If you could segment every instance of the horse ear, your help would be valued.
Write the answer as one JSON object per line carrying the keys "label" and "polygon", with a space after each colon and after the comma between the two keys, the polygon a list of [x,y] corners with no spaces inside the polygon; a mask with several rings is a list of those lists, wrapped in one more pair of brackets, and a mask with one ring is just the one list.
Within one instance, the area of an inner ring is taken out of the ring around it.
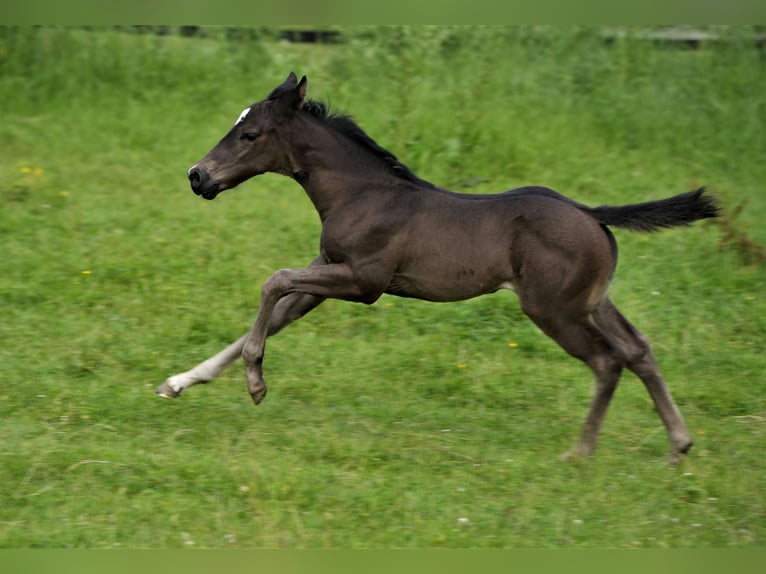
{"label": "horse ear", "polygon": [[301,79],[297,86],[297,93],[298,97],[297,108],[300,109],[303,105],[306,96],[307,90],[307,79],[305,74]]}
{"label": "horse ear", "polygon": [[304,75],[298,83],[297,77],[292,71],[286,81],[269,95],[269,99],[273,99],[277,100],[277,112],[285,117],[291,117],[295,111],[302,108],[306,96],[307,86],[307,80]]}

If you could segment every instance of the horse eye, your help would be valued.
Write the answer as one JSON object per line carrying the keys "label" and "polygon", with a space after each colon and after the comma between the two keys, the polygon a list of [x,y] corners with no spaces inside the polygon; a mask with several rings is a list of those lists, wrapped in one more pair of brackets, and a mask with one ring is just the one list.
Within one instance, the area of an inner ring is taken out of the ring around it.
{"label": "horse eye", "polygon": [[254,132],[245,132],[241,137],[241,139],[251,142],[256,140],[259,135],[258,133]]}

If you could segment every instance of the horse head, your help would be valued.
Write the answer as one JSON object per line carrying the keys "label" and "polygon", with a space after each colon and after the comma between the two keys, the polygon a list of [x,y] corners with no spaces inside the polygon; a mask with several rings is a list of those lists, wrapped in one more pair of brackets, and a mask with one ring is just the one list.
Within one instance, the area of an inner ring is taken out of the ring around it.
{"label": "horse head", "polygon": [[306,96],[307,80],[305,76],[299,81],[294,73],[290,73],[287,79],[273,90],[265,99],[255,103],[242,111],[234,125],[218,144],[188,170],[187,174],[194,193],[212,201],[223,190],[233,188],[250,178],[266,172],[273,172],[291,176],[293,172],[289,144],[280,134],[281,128],[295,116],[295,112],[301,108]]}

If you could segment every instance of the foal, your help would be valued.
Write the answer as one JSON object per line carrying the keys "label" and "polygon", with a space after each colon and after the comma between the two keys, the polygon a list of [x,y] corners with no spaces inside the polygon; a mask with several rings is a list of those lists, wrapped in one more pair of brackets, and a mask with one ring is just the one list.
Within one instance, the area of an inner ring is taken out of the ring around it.
{"label": "foal", "polygon": [[319,256],[305,269],[279,269],[262,287],[260,308],[253,328],[233,344],[188,371],[168,378],[156,392],[171,399],[192,385],[211,381],[241,355],[245,363],[249,393],[256,405],[263,400],[267,389],[262,373],[266,339],[330,298],[373,304],[383,293],[442,302],[463,300],[502,289],[515,290],[524,312],[568,353],[586,363],[595,374],[595,393],[579,439],[567,455],[587,457],[595,447],[598,431],[623,369],[629,369],[643,381],[667,430],[670,443],[670,462],[677,462],[693,446],[689,432],[666,387],[646,339],[618,311],[606,294],[617,262],[617,246],[608,225],[644,232],[684,225],[718,214],[717,202],[703,188],[663,200],[625,206],[589,208],[544,187],[524,187],[497,194],[479,195],[451,193],[419,178],[389,152],[379,146],[348,117],[331,113],[322,103],[306,99],[307,81],[292,74],[266,98],[245,109],[223,139],[187,172],[193,191],[207,200],[264,171],[291,177],[303,187],[319,214],[322,224]]}

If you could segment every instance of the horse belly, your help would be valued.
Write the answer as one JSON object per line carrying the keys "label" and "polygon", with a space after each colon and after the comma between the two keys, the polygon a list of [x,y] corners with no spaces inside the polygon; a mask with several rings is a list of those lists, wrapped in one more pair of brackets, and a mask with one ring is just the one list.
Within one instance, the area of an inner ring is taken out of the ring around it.
{"label": "horse belly", "polygon": [[465,300],[503,288],[513,288],[509,265],[487,259],[486,254],[482,257],[454,258],[448,257],[424,258],[412,263],[400,267],[394,275],[386,292],[394,295],[417,298],[431,301],[442,302]]}

